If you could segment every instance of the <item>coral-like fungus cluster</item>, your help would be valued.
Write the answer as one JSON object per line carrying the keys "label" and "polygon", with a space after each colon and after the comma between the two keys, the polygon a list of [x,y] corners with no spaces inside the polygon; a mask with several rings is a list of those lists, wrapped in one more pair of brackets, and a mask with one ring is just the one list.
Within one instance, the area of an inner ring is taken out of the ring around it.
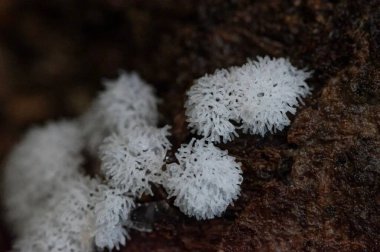
{"label": "coral-like fungus cluster", "polygon": [[[105,81],[106,90],[101,93],[87,112],[77,120],[50,123],[43,127],[30,130],[9,156],[5,174],[5,202],[7,217],[17,237],[14,247],[14,251],[65,251],[80,252],[93,251],[95,247],[113,249],[125,245],[129,228],[135,228],[130,216],[135,206],[135,200],[146,194],[153,194],[151,184],[162,185],[168,193],[168,197],[175,197],[174,203],[182,212],[199,220],[220,216],[232,202],[238,198],[243,177],[240,164],[226,152],[216,147],[214,143],[230,141],[238,136],[236,129],[260,135],[282,129],[290,123],[287,112],[294,114],[298,105],[310,90],[304,79],[310,77],[309,73],[295,68],[285,59],[272,59],[265,57],[247,63],[241,67],[232,67],[228,70],[218,70],[212,75],[207,75],[197,80],[188,93],[188,99],[185,105],[190,128],[202,135],[202,139],[193,139],[179,148],[175,155],[177,162],[166,164],[166,155],[171,146],[169,139],[169,126],[157,127],[158,120],[157,99],[152,88],[135,73],[121,73],[116,81]],[[99,177],[90,177],[85,174],[83,151],[100,160]]]}
{"label": "coral-like fungus cluster", "polygon": [[227,142],[238,136],[236,129],[241,129],[246,133],[265,135],[268,131],[272,133],[282,129],[290,124],[287,113],[295,114],[297,106],[301,103],[303,98],[310,94],[310,89],[305,80],[310,77],[310,72],[297,69],[285,58],[273,59],[267,56],[262,58],[258,56],[257,61],[248,60],[242,67],[232,67],[228,69],[216,70],[214,74],[205,76],[197,80],[188,92],[188,99],[185,105],[189,124],[193,131],[214,142]]}

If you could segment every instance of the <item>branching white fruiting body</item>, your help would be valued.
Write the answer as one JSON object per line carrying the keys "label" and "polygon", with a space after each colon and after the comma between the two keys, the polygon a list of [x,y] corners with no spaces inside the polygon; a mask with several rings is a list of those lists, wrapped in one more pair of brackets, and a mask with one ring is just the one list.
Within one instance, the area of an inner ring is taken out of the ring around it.
{"label": "branching white fruiting body", "polygon": [[256,61],[249,60],[244,66],[220,70],[216,70],[214,74],[205,76],[197,80],[187,93],[188,98],[185,104],[187,120],[193,131],[216,143],[230,141],[237,136],[236,129],[241,128],[246,132],[263,136],[268,131],[272,133],[282,129],[291,123],[286,113],[295,114],[296,108],[306,96],[310,94],[310,89],[305,80],[310,77],[311,73],[304,70],[299,70],[292,66],[289,60],[282,58],[276,59],[258,57]]}
{"label": "branching white fruiting body", "polygon": [[240,194],[240,185],[243,179],[241,175],[240,163],[235,162],[234,158],[228,155],[227,151],[223,151],[215,146],[210,142],[203,140],[197,140],[193,138],[189,144],[184,144],[177,151],[176,156],[178,163],[173,163],[168,165],[168,178],[164,185],[170,197],[176,196],[174,204],[179,207],[181,211],[190,216],[195,216],[198,220],[214,218],[216,216],[220,216],[226,209]]}
{"label": "branching white fruiting body", "polygon": [[106,177],[109,185],[122,191],[133,197],[141,197],[142,193],[153,194],[150,188],[150,182],[157,183],[162,183],[162,168],[165,163],[165,156],[171,145],[167,138],[169,135],[168,126],[161,129],[149,126],[143,126],[126,130],[120,134],[114,134],[104,140],[100,148],[100,158],[102,162],[101,169],[103,173]]}
{"label": "branching white fruiting body", "polygon": [[154,94],[154,90],[135,73],[129,73],[121,72],[119,78],[115,80],[108,80],[104,82],[105,87],[105,91],[101,92],[94,102],[88,112],[83,115],[82,120],[82,126],[85,134],[87,147],[95,156],[97,154],[98,148],[104,139],[108,136],[114,133],[118,133],[132,127],[144,125],[156,126],[158,119],[158,113],[157,106],[158,100]]}

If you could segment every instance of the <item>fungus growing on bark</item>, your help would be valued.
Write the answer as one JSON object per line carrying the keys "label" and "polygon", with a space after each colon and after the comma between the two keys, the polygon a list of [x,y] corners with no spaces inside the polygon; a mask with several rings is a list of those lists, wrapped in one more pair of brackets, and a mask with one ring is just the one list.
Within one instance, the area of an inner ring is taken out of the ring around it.
{"label": "fungus growing on bark", "polygon": [[287,113],[295,114],[297,108],[305,97],[310,93],[310,89],[305,81],[312,73],[293,67],[288,59],[281,58],[275,59],[267,57],[257,57],[256,61],[250,60],[241,67],[231,67],[227,69],[217,70],[211,75],[206,75],[198,79],[187,93],[188,98],[185,104],[187,119],[192,132],[197,133],[210,140],[217,143],[230,141],[237,136],[236,129],[241,129],[246,133],[257,134],[264,136],[267,131],[272,133],[282,129],[290,124]]}

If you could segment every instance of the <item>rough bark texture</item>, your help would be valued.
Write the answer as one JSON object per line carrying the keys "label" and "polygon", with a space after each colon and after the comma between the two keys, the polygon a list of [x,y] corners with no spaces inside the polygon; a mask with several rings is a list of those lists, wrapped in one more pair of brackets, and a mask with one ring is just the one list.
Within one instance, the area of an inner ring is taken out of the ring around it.
{"label": "rough bark texture", "polygon": [[[3,105],[1,109],[1,156],[8,151],[16,136],[30,123],[64,115],[75,115],[81,112],[99,87],[99,77],[114,75],[118,68],[134,69],[155,86],[164,101],[161,107],[162,123],[172,124],[174,148],[189,140],[191,136],[187,129],[183,106],[186,89],[191,86],[194,79],[219,68],[243,64],[247,58],[262,55],[289,58],[294,65],[315,70],[310,83],[314,90],[312,95],[294,117],[291,126],[282,132],[264,137],[244,135],[232,142],[221,146],[243,163],[244,179],[241,198],[225,212],[223,217],[208,221],[199,221],[185,217],[168,201],[161,202],[151,220],[154,231],[149,233],[133,231],[129,243],[121,251],[377,251],[380,245],[380,9],[378,0],[360,1],[282,1],[214,0],[192,1],[167,0],[163,1],[39,1],[3,1],[0,6],[0,30],[3,34],[0,45],[0,95]],[[157,193],[162,196],[151,201],[161,200],[165,194]]]}

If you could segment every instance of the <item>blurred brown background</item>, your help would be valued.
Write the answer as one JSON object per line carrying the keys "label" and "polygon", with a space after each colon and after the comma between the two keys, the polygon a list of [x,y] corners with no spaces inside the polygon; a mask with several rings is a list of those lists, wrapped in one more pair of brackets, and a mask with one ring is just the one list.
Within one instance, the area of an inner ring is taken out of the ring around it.
{"label": "blurred brown background", "polygon": [[[313,95],[296,117],[290,128],[281,133],[263,138],[245,135],[233,142],[223,146],[242,163],[245,177],[241,199],[222,217],[213,221],[197,222],[174,211],[171,219],[157,220],[155,233],[132,232],[132,238],[125,251],[347,251],[376,251],[380,246],[380,146],[379,133],[380,111],[379,31],[380,15],[379,0],[360,1],[276,0],[272,1],[222,0],[189,1],[185,0],[142,1],[122,0],[33,0],[0,0],[0,156],[1,162],[26,128],[33,124],[64,117],[73,117],[81,113],[101,88],[101,77],[116,77],[118,69],[136,70],[155,87],[164,101],[161,107],[162,122],[173,125],[173,142],[175,147],[189,138],[183,111],[184,93],[194,79],[218,68],[241,64],[249,57],[264,55],[289,57],[295,66],[313,68],[314,76],[310,82],[314,89]],[[10,236],[1,224],[0,251],[7,251]]]}

